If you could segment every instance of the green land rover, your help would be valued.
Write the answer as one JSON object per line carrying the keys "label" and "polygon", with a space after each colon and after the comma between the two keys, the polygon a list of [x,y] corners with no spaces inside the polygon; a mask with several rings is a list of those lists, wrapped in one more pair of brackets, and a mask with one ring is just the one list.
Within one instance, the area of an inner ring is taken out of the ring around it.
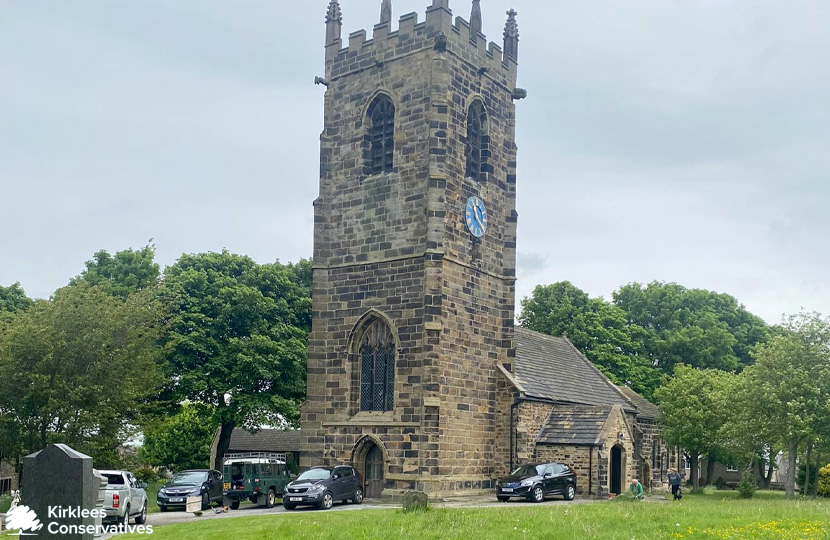
{"label": "green land rover", "polygon": [[276,505],[277,496],[282,496],[285,487],[292,479],[283,454],[263,453],[247,453],[245,454],[230,454],[224,457],[224,496],[233,510],[238,509],[242,500],[248,499],[253,503],[271,508]]}

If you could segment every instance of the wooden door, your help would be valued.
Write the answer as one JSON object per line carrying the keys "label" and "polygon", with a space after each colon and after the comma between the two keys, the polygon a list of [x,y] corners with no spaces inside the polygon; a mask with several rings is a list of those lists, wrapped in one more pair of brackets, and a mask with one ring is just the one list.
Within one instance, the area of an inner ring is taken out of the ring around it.
{"label": "wooden door", "polygon": [[623,486],[622,477],[622,452],[620,446],[614,446],[611,450],[610,482],[610,493],[617,495],[621,494]]}
{"label": "wooden door", "polygon": [[383,456],[379,447],[374,446],[366,453],[365,464],[365,498],[379,498],[383,489],[384,467]]}

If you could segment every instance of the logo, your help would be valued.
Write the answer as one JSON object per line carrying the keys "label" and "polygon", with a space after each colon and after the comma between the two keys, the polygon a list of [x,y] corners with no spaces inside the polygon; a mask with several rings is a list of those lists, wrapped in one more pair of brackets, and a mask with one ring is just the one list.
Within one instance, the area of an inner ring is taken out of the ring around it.
{"label": "logo", "polygon": [[6,528],[11,531],[17,531],[17,533],[10,533],[10,536],[36,536],[38,531],[44,527],[38,518],[35,512],[25,505],[23,506],[17,506],[9,511],[6,517]]}

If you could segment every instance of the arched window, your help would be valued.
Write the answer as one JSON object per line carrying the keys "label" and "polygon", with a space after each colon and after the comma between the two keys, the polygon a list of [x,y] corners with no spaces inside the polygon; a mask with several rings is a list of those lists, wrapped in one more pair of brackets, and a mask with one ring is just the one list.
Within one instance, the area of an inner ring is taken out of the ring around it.
{"label": "arched window", "polygon": [[394,144],[394,131],[395,109],[393,102],[388,96],[381,94],[376,97],[368,108],[368,137],[369,154],[367,162],[367,172],[371,175],[392,171],[393,166]]}
{"label": "arched window", "polygon": [[388,325],[377,318],[366,327],[360,339],[359,345],[361,394],[360,411],[391,411],[393,407],[395,358],[396,352],[395,339]]}
{"label": "arched window", "polygon": [[467,119],[466,156],[466,176],[475,180],[484,180],[483,174],[486,170],[485,160],[487,153],[487,148],[488,138],[486,134],[486,114],[482,102],[476,98],[470,106]]}

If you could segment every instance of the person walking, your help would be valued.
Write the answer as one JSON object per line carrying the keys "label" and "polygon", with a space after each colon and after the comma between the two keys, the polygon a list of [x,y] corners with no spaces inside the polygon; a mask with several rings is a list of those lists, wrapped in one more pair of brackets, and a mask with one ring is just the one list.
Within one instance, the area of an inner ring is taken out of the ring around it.
{"label": "person walking", "polygon": [[678,500],[682,498],[681,486],[682,480],[681,476],[674,468],[669,469],[668,479],[670,484],[673,497],[673,500]]}

